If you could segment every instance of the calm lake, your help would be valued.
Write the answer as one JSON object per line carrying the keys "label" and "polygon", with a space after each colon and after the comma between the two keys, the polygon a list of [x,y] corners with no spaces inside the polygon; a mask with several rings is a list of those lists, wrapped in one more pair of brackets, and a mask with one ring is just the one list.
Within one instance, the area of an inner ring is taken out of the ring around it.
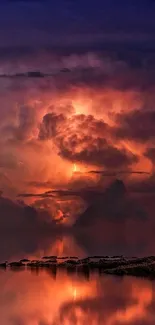
{"label": "calm lake", "polygon": [[[100,274],[98,272],[78,274],[68,273],[64,270],[38,270],[13,271],[0,269],[0,324],[5,325],[109,325],[155,325],[155,283],[147,280],[131,277],[117,277]],[[39,259],[45,255],[70,256],[84,257],[97,252],[92,250],[93,244],[92,238],[90,241],[91,245],[89,250],[85,245],[79,245],[75,238],[66,236],[41,236],[29,235],[19,232],[18,236],[1,236],[0,241],[0,261],[17,261],[23,258],[35,259]],[[120,253],[119,247],[115,249],[113,245],[103,245],[103,240],[99,247],[103,254]],[[121,252],[126,254],[128,253],[132,254],[135,247],[140,248],[140,244],[135,246],[130,245],[129,251],[124,244]]]}
{"label": "calm lake", "polygon": [[30,271],[23,271],[17,272],[0,270],[0,310],[1,324],[6,325],[102,325],[117,325],[121,324],[140,325],[151,325],[155,324],[155,283],[146,280],[129,277],[122,278],[110,276],[100,275],[96,273],[88,275],[78,275],[66,274],[66,272],[59,271],[57,274],[50,271],[41,271],[38,273]]}

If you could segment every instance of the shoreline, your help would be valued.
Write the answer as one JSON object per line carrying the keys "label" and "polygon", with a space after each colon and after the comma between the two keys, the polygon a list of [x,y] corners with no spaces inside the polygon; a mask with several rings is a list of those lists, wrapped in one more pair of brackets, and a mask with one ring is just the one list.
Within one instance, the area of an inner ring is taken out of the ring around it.
{"label": "shoreline", "polygon": [[23,259],[19,261],[13,262],[7,262],[0,263],[0,269],[11,270],[34,270],[38,271],[42,269],[49,270],[52,272],[56,272],[58,270],[65,270],[72,273],[90,273],[94,271],[98,272],[101,274],[105,274],[123,276],[127,275],[130,276],[142,277],[151,279],[155,279],[155,256],[151,256],[138,258],[139,257],[128,258],[124,256],[112,256],[114,257],[106,256],[94,256],[81,259],[75,256],[71,257],[44,256],[40,259],[36,260]]}

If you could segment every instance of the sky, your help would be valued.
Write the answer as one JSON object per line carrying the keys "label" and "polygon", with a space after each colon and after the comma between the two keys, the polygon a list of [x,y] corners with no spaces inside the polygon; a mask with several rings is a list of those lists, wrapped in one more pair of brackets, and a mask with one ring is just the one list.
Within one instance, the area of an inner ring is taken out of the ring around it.
{"label": "sky", "polygon": [[[112,238],[120,251],[125,243],[127,252],[134,250],[136,239],[136,230],[140,228],[139,241],[140,253],[153,250],[154,242],[152,231],[154,224],[154,208],[155,176],[154,172],[155,154],[154,142],[155,138],[155,45],[155,23],[154,19],[155,1],[136,1],[109,0],[83,1],[59,0],[55,2],[46,0],[42,1],[7,0],[0,3],[0,173],[0,214],[8,216],[1,222],[4,228],[18,229],[19,225],[24,229],[37,228],[39,234],[45,223],[49,225],[57,238],[57,225],[61,227],[73,227],[74,235],[84,248],[91,245],[92,229],[96,223],[96,234],[102,229],[110,234],[105,243],[105,250]],[[96,235],[96,244],[95,252],[101,247]],[[83,228],[83,234],[79,238],[78,226]],[[23,250],[29,251],[23,238]],[[113,210],[105,203],[107,196]],[[131,243],[133,224],[135,232]],[[38,238],[33,247],[38,247]],[[44,234],[40,235],[44,244]],[[85,232],[88,236],[87,244]],[[87,252],[94,248],[87,248]],[[117,179],[124,183],[118,183]]]}

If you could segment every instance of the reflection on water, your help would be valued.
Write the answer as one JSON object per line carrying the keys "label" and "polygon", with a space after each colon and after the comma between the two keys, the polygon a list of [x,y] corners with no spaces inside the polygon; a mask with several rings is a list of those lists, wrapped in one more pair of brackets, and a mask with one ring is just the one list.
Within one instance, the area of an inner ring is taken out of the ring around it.
{"label": "reflection on water", "polygon": [[[76,275],[71,273],[67,274],[61,271],[52,270],[36,272],[37,271],[13,272],[0,270],[0,324],[5,325],[108,325],[118,325],[122,324],[137,325],[155,325],[155,305],[154,301],[155,293],[155,283],[145,280],[133,278],[122,278],[102,275],[85,273]],[[76,255],[81,257],[93,253],[92,248],[87,237],[84,235],[85,241],[80,238],[78,242],[73,236],[65,235],[40,235],[36,234],[29,237],[20,234],[12,237],[1,236],[0,244],[0,260],[17,260],[24,257],[32,259],[39,258],[45,255],[50,255],[67,256]],[[96,251],[97,253],[100,246],[103,254],[110,253],[107,249],[111,248],[113,254],[116,253],[112,245],[104,245],[99,241]],[[91,242],[93,246],[94,243],[91,236]]]}
{"label": "reflection on water", "polygon": [[37,275],[35,272],[25,271],[22,272],[0,271],[0,310],[1,324],[6,325],[99,325],[140,324],[151,325],[155,324],[155,306],[154,301],[155,283],[140,279],[130,278],[118,278],[110,276],[101,276],[97,274],[91,274],[89,278],[84,276],[76,275],[68,275],[63,272],[53,273],[49,271],[40,271]]}

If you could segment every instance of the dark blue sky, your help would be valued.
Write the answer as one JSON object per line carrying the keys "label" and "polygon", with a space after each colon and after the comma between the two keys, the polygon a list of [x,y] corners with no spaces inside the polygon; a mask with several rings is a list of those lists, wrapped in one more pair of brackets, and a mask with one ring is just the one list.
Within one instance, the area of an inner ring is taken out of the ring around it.
{"label": "dark blue sky", "polygon": [[56,0],[58,1],[43,0],[27,1],[8,0],[0,2],[0,47],[33,46],[67,46],[95,43],[124,41],[129,42],[144,42],[153,43],[155,36],[155,1],[151,0],[121,1],[123,0],[84,0]]}

